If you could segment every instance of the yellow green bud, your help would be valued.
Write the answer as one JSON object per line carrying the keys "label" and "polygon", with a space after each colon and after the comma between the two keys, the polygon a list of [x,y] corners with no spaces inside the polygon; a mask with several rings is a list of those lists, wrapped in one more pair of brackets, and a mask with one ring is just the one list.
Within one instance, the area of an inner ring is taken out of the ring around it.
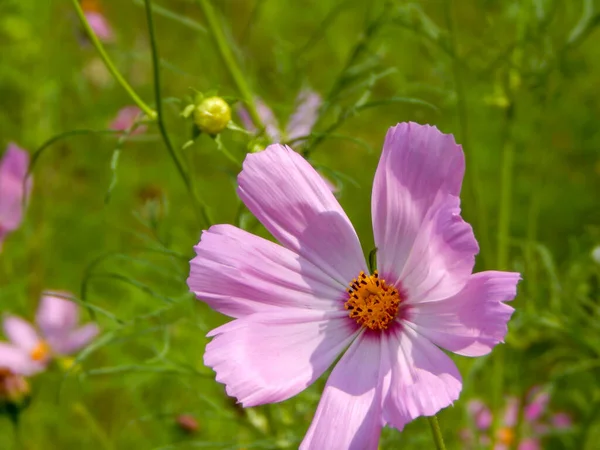
{"label": "yellow green bud", "polygon": [[226,128],[231,119],[231,109],[227,102],[221,98],[217,96],[206,98],[197,105],[194,114],[194,121],[200,130],[209,134],[214,135],[218,134]]}

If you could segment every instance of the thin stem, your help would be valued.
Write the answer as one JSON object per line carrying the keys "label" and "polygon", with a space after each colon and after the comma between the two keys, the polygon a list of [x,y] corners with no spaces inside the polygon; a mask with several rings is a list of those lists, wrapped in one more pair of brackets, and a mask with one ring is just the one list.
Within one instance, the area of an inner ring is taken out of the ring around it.
{"label": "thin stem", "polygon": [[78,402],[73,405],[73,411],[86,421],[93,434],[96,436],[101,446],[105,450],[113,450],[114,448],[109,437],[106,432],[101,426],[96,419],[82,402]]}
{"label": "thin stem", "polygon": [[457,97],[457,104],[460,132],[459,140],[465,149],[465,154],[467,161],[467,167],[466,192],[472,200],[477,218],[477,231],[480,236],[482,250],[481,254],[485,264],[488,253],[491,249],[486,212],[483,206],[480,195],[483,192],[477,171],[478,167],[473,147],[469,144],[469,138],[468,119],[466,97],[462,74],[461,62],[458,56],[452,11],[452,0],[446,0],[445,6],[445,12],[452,58],[452,67],[453,75]]}
{"label": "thin stem", "polygon": [[428,417],[428,419],[431,429],[435,446],[437,450],[444,450],[446,449],[441,431],[437,417],[438,416],[434,416]]}
{"label": "thin stem", "polygon": [[497,256],[497,270],[507,270],[508,261],[510,220],[512,187],[512,175],[514,159],[514,145],[507,136],[503,151],[503,157],[501,169],[500,201],[498,219]]}
{"label": "thin stem", "polygon": [[157,112],[156,119],[159,130],[166,147],[177,168],[196,207],[195,210],[200,211],[202,218],[208,227],[212,223],[206,205],[197,198],[192,182],[182,163],[180,158],[171,142],[166,129],[163,117],[160,72],[159,62],[160,62],[155,36],[154,29],[151,0],[144,0],[150,40],[153,67],[155,99]]}
{"label": "thin stem", "polygon": [[86,19],[85,14],[78,0],[72,0],[73,5],[80,20],[89,38],[101,57],[106,66],[117,81],[127,92],[131,98],[150,119],[156,119],[157,113],[151,108],[140,98],[118,70],[108,55]]}
{"label": "thin stem", "polygon": [[257,111],[252,92],[249,87],[226,40],[214,10],[209,0],[196,0],[202,10],[213,38],[216,44],[220,54],[241,96],[245,103],[252,121],[258,130],[264,130],[264,126],[260,117]]}

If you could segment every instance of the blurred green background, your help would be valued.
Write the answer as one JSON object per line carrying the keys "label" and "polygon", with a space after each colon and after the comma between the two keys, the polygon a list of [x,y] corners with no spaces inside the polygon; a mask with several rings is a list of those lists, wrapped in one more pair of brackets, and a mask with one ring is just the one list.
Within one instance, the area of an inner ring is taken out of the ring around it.
{"label": "blurred green background", "polygon": [[[462,202],[464,217],[473,225],[481,246],[476,269],[516,270],[523,274],[506,344],[482,359],[455,358],[466,381],[461,399],[438,415],[449,448],[472,448],[460,439],[462,429],[474,428],[465,406],[470,398],[481,398],[501,416],[507,396],[524,397],[531,387],[540,384],[551,391],[551,411],[566,411],[574,421],[570,430],[549,432],[543,439],[543,448],[596,449],[600,438],[600,261],[592,259],[592,251],[600,242],[600,45],[600,5],[594,0],[428,0],[408,2],[344,0],[221,0],[213,2],[229,43],[254,94],[271,106],[283,124],[291,112],[298,91],[309,85],[327,100],[310,142],[303,147],[310,160],[340,187],[339,198],[358,231],[366,254],[373,246],[370,219],[370,187],[386,129],[402,120],[429,123],[456,137],[468,157]],[[99,308],[95,315],[104,332],[94,345],[79,355],[76,369],[65,372],[58,367],[31,380],[33,401],[21,417],[19,445],[9,421],[0,417],[0,449],[251,448],[296,448],[309,425],[325,380],[284,404],[241,410],[201,363],[207,331],[226,320],[187,294],[188,262],[203,226],[154,123],[147,131],[124,142],[116,168],[110,168],[118,138],[108,133],[86,133],[60,139],[40,153],[33,172],[35,186],[26,220],[9,238],[0,257],[0,309],[31,319],[43,289],[67,290]],[[107,71],[83,31],[70,1],[2,0],[0,4],[0,153],[11,140],[33,152],[52,137],[71,130],[103,130],[131,99]],[[191,123],[179,115],[196,92],[219,93],[233,105],[241,98],[217,51],[196,0],[156,0],[154,17],[161,66],[164,115],[168,131],[190,174],[198,197],[207,205],[214,223],[235,223],[266,236],[236,198],[234,187],[239,166],[223,155],[214,139],[204,135],[182,150],[192,136]],[[84,5],[102,12],[115,32],[113,41],[104,45],[117,67],[146,103],[155,105],[151,53],[142,0],[100,0]],[[400,432],[384,429],[380,448],[433,448],[426,420],[418,419]],[[244,133],[226,129],[220,142],[240,163],[253,142]],[[193,414],[200,428],[188,434],[176,425],[176,416]],[[107,193],[115,175],[117,184]]]}

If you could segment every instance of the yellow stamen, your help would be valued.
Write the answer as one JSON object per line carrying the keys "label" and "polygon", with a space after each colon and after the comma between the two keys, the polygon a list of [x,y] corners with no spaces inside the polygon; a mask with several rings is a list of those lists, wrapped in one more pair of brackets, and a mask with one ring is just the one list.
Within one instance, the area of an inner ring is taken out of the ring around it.
{"label": "yellow stamen", "polygon": [[44,341],[40,341],[35,348],[31,350],[30,355],[31,359],[38,362],[41,362],[47,359],[50,355],[50,348],[48,344]]}
{"label": "yellow stamen", "polygon": [[396,288],[386,283],[384,279],[379,279],[377,271],[368,277],[362,270],[358,277],[351,282],[350,286],[347,290],[349,297],[345,304],[345,309],[349,311],[349,317],[353,318],[360,325],[375,331],[387,329],[397,316],[401,299],[399,292]]}

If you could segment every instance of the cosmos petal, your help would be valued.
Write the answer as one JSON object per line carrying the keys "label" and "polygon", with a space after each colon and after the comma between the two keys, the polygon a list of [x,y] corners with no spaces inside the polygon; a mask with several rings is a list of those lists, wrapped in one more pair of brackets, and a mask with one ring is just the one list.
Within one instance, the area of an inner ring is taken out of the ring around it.
{"label": "cosmos petal", "polygon": [[383,337],[386,341],[382,346],[388,353],[391,369],[391,380],[384,403],[384,418],[386,422],[400,430],[408,423],[417,417],[435,415],[439,410],[452,404],[459,396],[462,386],[462,380],[457,368],[452,360],[438,348],[408,327],[403,328],[397,327],[389,330]]}
{"label": "cosmos petal", "polygon": [[4,317],[3,326],[4,332],[6,336],[11,342],[14,345],[26,352],[29,352],[38,346],[41,340],[34,327],[26,321],[18,317],[9,315]]}
{"label": "cosmos petal", "polygon": [[300,92],[296,101],[297,105],[295,112],[291,116],[286,128],[287,140],[292,141],[310,135],[313,127],[318,117],[318,111],[322,104],[322,100],[319,94],[309,89],[305,89]]}
{"label": "cosmos petal", "polygon": [[351,346],[334,368],[328,380],[311,425],[300,447],[301,450],[338,449],[363,450],[377,450],[382,425],[381,416],[382,386],[381,348],[379,338],[376,334],[363,333]]}
{"label": "cosmos petal", "polygon": [[57,336],[53,338],[49,338],[48,341],[53,350],[59,354],[64,355],[69,355],[75,353],[89,344],[98,335],[100,330],[96,324],[90,323],[74,330],[70,330],[66,336]]}
{"label": "cosmos petal", "polygon": [[349,320],[344,312],[329,313],[316,310],[286,308],[275,312],[259,313],[235,320],[208,333],[213,339],[206,347],[204,363],[215,370],[217,381],[225,384],[228,395],[235,397],[246,407],[286,400],[302,391],[316,380],[335,360],[357,334],[359,328]]}
{"label": "cosmos petal", "polygon": [[510,272],[486,271],[472,275],[462,290],[452,297],[439,301],[420,303],[413,306],[408,317],[409,324],[420,334],[444,349],[466,356],[479,356],[489,353],[496,344],[502,342],[507,332],[507,323],[513,312],[513,308],[503,303],[513,299],[516,294],[516,286],[520,279],[520,274]]}
{"label": "cosmos petal", "polygon": [[229,225],[215,225],[203,233],[200,242],[195,248],[197,255],[191,262],[191,270],[188,282],[191,291],[217,311],[233,317],[242,317],[251,313],[270,311],[276,308],[288,307],[327,310],[343,310],[345,288],[304,258],[279,245]]}
{"label": "cosmos petal", "polygon": [[0,342],[0,368],[4,368],[9,370],[14,373],[26,376],[30,376],[41,371],[45,368],[44,364],[34,361],[30,358],[28,353],[19,347],[2,342]]}
{"label": "cosmos petal", "polygon": [[365,260],[356,232],[337,200],[323,179],[303,157],[289,148],[279,145],[271,145],[264,151],[247,156],[241,173],[238,178],[239,185],[238,194],[249,209],[262,223],[284,246],[307,259],[345,287],[361,271],[367,271]]}
{"label": "cosmos petal", "polygon": [[461,289],[472,271],[478,247],[471,228],[460,216],[459,196],[464,170],[464,154],[451,135],[442,134],[437,128],[413,123],[401,123],[388,131],[374,181],[372,201],[373,226],[379,272],[386,281],[397,285],[401,283],[411,302],[426,297],[445,298]]}
{"label": "cosmos petal", "polygon": [[[36,316],[36,322],[42,332],[46,336],[61,334],[66,334],[77,325],[79,317],[78,312],[78,307],[75,303],[58,296],[48,293],[42,295]],[[70,294],[66,293],[64,295],[68,296]]]}
{"label": "cosmos petal", "polygon": [[0,235],[6,235],[8,232],[16,230],[22,222],[24,210],[23,205],[23,197],[29,198],[32,186],[32,181],[30,177],[24,185],[24,180],[27,174],[29,163],[29,153],[14,144],[9,144],[8,148],[0,162]]}

